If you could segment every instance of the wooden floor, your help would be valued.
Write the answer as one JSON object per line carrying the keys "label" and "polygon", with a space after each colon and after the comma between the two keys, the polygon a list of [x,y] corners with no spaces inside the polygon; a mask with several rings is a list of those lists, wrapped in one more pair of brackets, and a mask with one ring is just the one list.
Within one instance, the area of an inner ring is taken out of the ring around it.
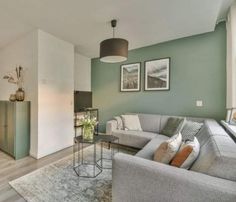
{"label": "wooden floor", "polygon": [[[16,161],[6,154],[0,151],[0,202],[25,202],[25,201],[8,183],[8,182],[18,178],[27,174],[37,169],[61,159],[72,154],[73,154],[73,147],[71,147],[55,153],[46,157],[37,160],[31,157],[27,157]],[[137,152],[138,150],[121,146],[118,147],[123,148],[124,148],[129,150],[133,152]],[[89,145],[84,145],[84,147],[88,146]]]}
{"label": "wooden floor", "polygon": [[25,202],[25,201],[8,183],[8,182],[20,177],[35,170],[44,166],[52,163],[62,158],[72,154],[72,147],[71,147],[61,151],[48,156],[43,158],[39,160],[37,160],[31,157],[27,157],[23,159],[19,160],[16,161],[6,154],[0,151],[0,202]]}

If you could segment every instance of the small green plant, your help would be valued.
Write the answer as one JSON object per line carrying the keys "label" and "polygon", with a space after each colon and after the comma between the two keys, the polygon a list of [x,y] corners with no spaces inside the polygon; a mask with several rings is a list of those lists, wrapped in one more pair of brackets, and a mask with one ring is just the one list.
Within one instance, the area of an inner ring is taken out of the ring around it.
{"label": "small green plant", "polygon": [[90,118],[88,117],[90,116],[86,116],[81,120],[81,124],[83,125],[83,138],[85,139],[92,140],[93,138],[94,132],[94,128],[97,124],[97,120],[96,117]]}
{"label": "small green plant", "polygon": [[96,117],[90,118],[88,117],[90,116],[86,116],[82,119],[81,120],[81,124],[85,127],[93,127],[94,129],[95,125],[96,127],[97,121]]}

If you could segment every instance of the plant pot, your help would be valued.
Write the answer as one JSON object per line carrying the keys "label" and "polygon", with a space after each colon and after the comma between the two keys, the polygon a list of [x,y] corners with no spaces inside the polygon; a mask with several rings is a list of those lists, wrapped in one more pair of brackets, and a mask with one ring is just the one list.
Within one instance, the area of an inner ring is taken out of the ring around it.
{"label": "plant pot", "polygon": [[83,139],[88,140],[93,140],[94,134],[94,128],[92,127],[84,126],[83,129]]}
{"label": "plant pot", "polygon": [[23,89],[21,88],[19,88],[16,92],[16,100],[19,101],[24,101],[25,95],[25,93]]}

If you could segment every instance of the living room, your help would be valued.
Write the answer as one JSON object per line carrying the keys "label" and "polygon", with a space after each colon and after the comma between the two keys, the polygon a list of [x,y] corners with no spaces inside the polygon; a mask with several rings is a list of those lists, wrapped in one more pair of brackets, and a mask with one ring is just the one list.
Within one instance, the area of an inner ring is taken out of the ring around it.
{"label": "living room", "polygon": [[141,0],[121,1],[46,0],[40,1],[5,0],[0,2],[0,136],[0,201],[49,201],[112,201],[116,202],[159,201],[236,201],[236,65],[235,67],[236,3],[232,0],[182,0],[178,1],[152,0],[145,2]]}

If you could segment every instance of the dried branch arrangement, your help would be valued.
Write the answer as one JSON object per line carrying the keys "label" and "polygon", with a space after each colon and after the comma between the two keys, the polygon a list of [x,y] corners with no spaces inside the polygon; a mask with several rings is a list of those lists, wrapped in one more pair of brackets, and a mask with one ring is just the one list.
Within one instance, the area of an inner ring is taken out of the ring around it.
{"label": "dried branch arrangement", "polygon": [[19,67],[16,67],[16,68],[13,72],[9,73],[3,77],[3,79],[7,79],[9,83],[16,84],[20,90],[21,88],[22,90],[23,80],[23,69],[20,65]]}

